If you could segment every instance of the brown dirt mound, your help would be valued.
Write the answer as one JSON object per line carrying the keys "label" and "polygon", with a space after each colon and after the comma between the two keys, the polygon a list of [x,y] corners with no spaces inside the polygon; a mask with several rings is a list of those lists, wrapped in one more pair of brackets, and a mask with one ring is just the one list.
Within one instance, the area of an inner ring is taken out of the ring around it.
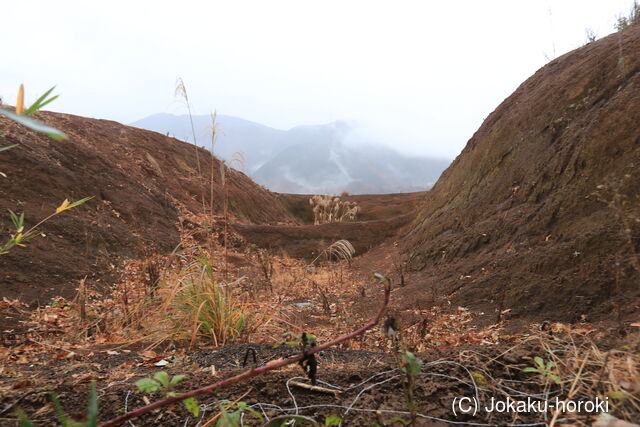
{"label": "brown dirt mound", "polygon": [[552,61],[527,80],[488,117],[461,154],[445,172],[432,190],[428,193],[403,247],[413,274],[406,292],[412,303],[428,304],[432,286],[454,303],[491,311],[504,306],[523,316],[575,320],[584,316],[597,317],[609,316],[619,308],[621,316],[638,314],[640,226],[640,28],[633,27],[580,48]]}
{"label": "brown dirt mound", "polygon": [[[0,153],[0,170],[9,178],[1,178],[0,199],[0,236],[8,237],[12,227],[7,209],[25,213],[28,226],[49,214],[66,198],[74,200],[89,196],[95,198],[86,204],[56,217],[40,228],[47,237],[34,239],[26,248],[19,248],[0,258],[2,296],[12,297],[19,296],[25,301],[44,301],[53,296],[70,296],[79,279],[86,275],[91,280],[104,282],[110,273],[115,273],[118,259],[171,251],[179,242],[178,226],[180,215],[202,211],[202,194],[208,206],[210,198],[210,180],[212,171],[216,182],[213,189],[215,210],[221,212],[223,192],[220,182],[220,161],[212,159],[207,151],[199,148],[199,157],[202,174],[198,174],[194,146],[156,133],[126,126],[111,121],[90,119],[64,114],[42,112],[35,117],[64,131],[70,138],[61,142],[56,142],[0,117],[0,145],[19,143],[20,147]],[[229,169],[227,177],[231,215],[238,221],[254,223],[296,223],[295,219],[273,195],[239,172]]]}

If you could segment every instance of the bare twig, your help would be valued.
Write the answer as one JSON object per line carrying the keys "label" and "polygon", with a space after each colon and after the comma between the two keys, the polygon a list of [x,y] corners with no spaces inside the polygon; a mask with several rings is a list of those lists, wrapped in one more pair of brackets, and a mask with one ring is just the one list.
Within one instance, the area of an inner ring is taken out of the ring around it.
{"label": "bare twig", "polygon": [[292,381],[291,380],[290,385],[309,390],[318,392],[331,394],[336,395],[340,394],[341,392],[340,390],[334,389],[330,389],[328,388],[315,385],[312,385],[296,381]]}

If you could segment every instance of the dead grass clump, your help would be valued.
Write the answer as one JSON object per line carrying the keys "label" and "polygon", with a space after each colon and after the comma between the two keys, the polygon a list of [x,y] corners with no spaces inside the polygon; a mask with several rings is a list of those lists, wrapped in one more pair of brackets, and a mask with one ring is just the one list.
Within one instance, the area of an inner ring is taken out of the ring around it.
{"label": "dead grass clump", "polygon": [[360,208],[355,202],[341,201],[339,197],[335,197],[328,195],[315,195],[308,199],[314,214],[314,224],[316,225],[334,222],[355,221]]}
{"label": "dead grass clump", "polygon": [[[536,330],[531,335],[522,335],[515,345],[497,355],[489,356],[473,350],[464,350],[460,352],[459,362],[471,370],[479,386],[486,392],[512,393],[514,385],[526,386],[526,392],[519,392],[515,399],[531,397],[542,402],[559,403],[540,415],[548,425],[624,425],[618,420],[637,421],[640,417],[640,355],[637,350],[637,334],[628,336],[629,345],[618,345],[606,349],[603,340],[607,333],[595,329],[587,324],[578,326],[556,323],[543,325],[543,331]],[[579,402],[597,402],[606,402],[606,413],[564,410]],[[505,383],[512,387],[506,390]]]}
{"label": "dead grass clump", "polygon": [[240,301],[239,296],[234,293],[234,287],[242,278],[232,283],[225,283],[218,279],[212,267],[204,257],[187,265],[176,277],[176,290],[170,293],[164,304],[171,324],[167,330],[168,334],[177,339],[189,339],[192,346],[197,340],[205,340],[216,346],[228,344],[239,339],[246,330],[249,320],[249,307],[247,303]]}
{"label": "dead grass clump", "polygon": [[[588,327],[580,328],[559,324],[551,325],[548,334],[541,334],[536,337],[543,352],[542,356],[553,362],[557,369],[556,374],[560,379],[560,385],[565,393],[565,400],[593,399],[608,400],[610,409],[608,413],[620,419],[632,421],[640,419],[640,354],[627,345],[604,350],[596,342],[595,331]],[[551,424],[563,414],[555,411]]]}
{"label": "dead grass clump", "polygon": [[332,259],[341,260],[345,260],[349,263],[349,265],[355,254],[355,249],[351,243],[348,240],[342,239],[337,241],[330,245],[322,251],[320,253],[310,264],[311,265],[315,264],[316,261],[322,257],[325,257],[327,261]]}

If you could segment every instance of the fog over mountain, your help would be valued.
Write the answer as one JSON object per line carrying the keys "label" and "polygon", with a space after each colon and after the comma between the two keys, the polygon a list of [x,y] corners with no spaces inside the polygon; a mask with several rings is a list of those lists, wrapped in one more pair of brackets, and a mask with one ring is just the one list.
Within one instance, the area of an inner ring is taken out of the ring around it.
{"label": "fog over mountain", "polygon": [[[304,194],[315,193],[335,194],[344,191],[354,194],[407,192],[424,190],[433,185],[441,173],[450,163],[449,159],[436,158],[403,154],[394,149],[376,142],[372,136],[367,134],[355,123],[340,121],[327,124],[299,126],[288,130],[280,130],[235,117],[219,115],[217,119],[217,135],[214,150],[215,155],[229,161],[237,151],[244,156],[244,165],[233,165],[249,175],[257,182],[273,191]],[[135,122],[130,125],[170,135],[193,143],[193,135],[188,115],[177,116],[165,113],[155,114]],[[193,121],[198,145],[211,149],[211,116],[195,115]]]}

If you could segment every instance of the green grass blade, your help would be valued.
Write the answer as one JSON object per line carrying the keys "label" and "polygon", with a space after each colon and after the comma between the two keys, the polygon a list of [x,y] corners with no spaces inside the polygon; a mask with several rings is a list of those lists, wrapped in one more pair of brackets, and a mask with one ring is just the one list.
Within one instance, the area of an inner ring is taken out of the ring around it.
{"label": "green grass blade", "polygon": [[56,414],[61,425],[65,426],[65,427],[69,425],[70,421],[62,406],[58,397],[55,393],[51,393],[51,397]]}
{"label": "green grass blade", "polygon": [[98,423],[99,408],[98,407],[98,398],[96,388],[96,383],[92,382],[90,386],[89,398],[87,416],[87,422],[86,427],[97,427]]}
{"label": "green grass blade", "polygon": [[12,145],[6,146],[4,147],[0,147],[0,152],[3,151],[5,151],[18,146],[20,144],[14,144]]}
{"label": "green grass blade", "polygon": [[31,421],[23,410],[19,409],[17,409],[16,414],[18,418],[19,422],[19,427],[36,427],[36,425]]}

